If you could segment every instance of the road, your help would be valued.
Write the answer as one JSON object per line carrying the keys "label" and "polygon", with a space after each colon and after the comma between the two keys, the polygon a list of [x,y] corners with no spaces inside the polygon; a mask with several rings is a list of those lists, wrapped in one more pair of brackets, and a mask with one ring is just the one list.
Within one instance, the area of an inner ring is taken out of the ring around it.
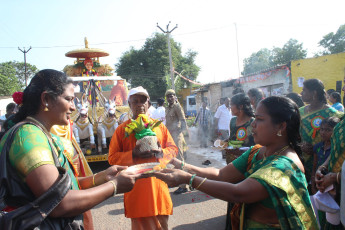
{"label": "road", "polygon": [[[219,200],[199,191],[190,191],[184,194],[174,195],[173,192],[176,188],[171,188],[170,191],[174,207],[173,214],[169,219],[169,229],[178,230],[198,229],[199,230],[224,229],[225,227],[226,202]],[[111,198],[98,205],[92,209],[95,229],[100,230],[116,229],[121,230],[131,229],[130,224],[130,219],[128,219],[124,216],[123,195],[119,194],[115,198]],[[189,146],[187,162],[202,167],[206,167],[202,165],[202,162],[208,159],[212,162],[208,167],[213,167],[220,168],[226,165],[225,160],[221,159],[221,151],[211,148],[198,148],[197,145],[193,145],[189,142]],[[107,165],[98,163],[96,164],[91,164],[91,166],[96,172]]]}

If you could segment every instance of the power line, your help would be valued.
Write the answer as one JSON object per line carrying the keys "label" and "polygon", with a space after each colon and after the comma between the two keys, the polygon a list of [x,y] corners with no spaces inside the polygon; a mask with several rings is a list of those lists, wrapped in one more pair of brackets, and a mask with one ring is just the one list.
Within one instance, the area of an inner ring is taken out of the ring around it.
{"label": "power line", "polygon": [[[272,25],[263,25],[258,24],[254,25],[248,24],[238,24],[236,25],[243,26],[264,27],[304,27],[325,26],[330,26],[325,24],[321,25],[314,24],[306,25],[284,25],[280,24]],[[210,32],[216,30],[224,29],[234,26],[232,25],[224,25],[226,26],[217,27],[206,29],[177,34],[174,36],[180,36],[198,33]],[[141,39],[136,39],[124,41],[117,41],[109,42],[95,43],[89,44],[93,46],[102,45],[106,45],[117,44],[135,42],[144,41],[148,38],[143,38]],[[60,48],[83,47],[79,44],[77,45],[62,45],[42,46],[32,46],[33,48],[38,49]],[[13,46],[6,47],[8,46],[0,46],[0,49],[9,49],[18,48]]]}

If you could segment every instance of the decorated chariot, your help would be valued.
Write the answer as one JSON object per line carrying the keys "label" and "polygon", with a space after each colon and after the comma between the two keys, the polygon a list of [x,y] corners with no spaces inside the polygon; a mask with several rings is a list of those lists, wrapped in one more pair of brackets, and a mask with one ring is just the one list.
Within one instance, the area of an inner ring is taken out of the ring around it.
{"label": "decorated chariot", "polygon": [[99,49],[89,48],[87,38],[85,38],[85,48],[73,50],[66,53],[65,56],[75,58],[74,65],[66,65],[63,71],[75,81],[75,93],[76,99],[75,101],[77,109],[73,115],[72,113],[73,131],[74,135],[82,150],[88,162],[103,161],[107,161],[109,143],[112,136],[119,123],[123,122],[123,120],[129,112],[129,108],[127,105],[127,86],[125,80],[118,76],[113,76],[112,69],[108,64],[104,65],[100,64],[99,58],[110,55],[106,51]]}

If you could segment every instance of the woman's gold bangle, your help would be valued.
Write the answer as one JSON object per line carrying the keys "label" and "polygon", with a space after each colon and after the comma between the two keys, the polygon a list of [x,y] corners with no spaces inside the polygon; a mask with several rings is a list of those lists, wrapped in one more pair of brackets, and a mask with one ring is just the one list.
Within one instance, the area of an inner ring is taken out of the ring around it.
{"label": "woman's gold bangle", "polygon": [[96,186],[95,180],[95,176],[98,174],[96,173],[94,174],[93,175],[93,186]]}
{"label": "woman's gold bangle", "polygon": [[340,172],[338,172],[336,176],[336,180],[338,184],[340,184],[339,177]]}
{"label": "woman's gold bangle", "polygon": [[113,184],[114,188],[114,191],[112,196],[115,197],[115,196],[117,192],[117,187],[114,181],[108,181]]}
{"label": "woman's gold bangle", "polygon": [[202,182],[194,189],[197,189],[198,190],[201,185],[208,179],[206,178],[204,178]]}

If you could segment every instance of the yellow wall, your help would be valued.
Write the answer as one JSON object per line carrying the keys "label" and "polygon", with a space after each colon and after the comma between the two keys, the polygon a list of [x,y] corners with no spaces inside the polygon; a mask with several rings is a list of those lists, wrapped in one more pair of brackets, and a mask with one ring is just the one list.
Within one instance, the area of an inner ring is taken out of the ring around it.
{"label": "yellow wall", "polygon": [[303,59],[299,60],[291,61],[291,68],[292,88],[293,92],[299,93],[302,91],[302,87],[299,87],[297,81],[299,77],[303,77],[305,81],[306,79],[316,78],[324,82],[325,90],[332,89],[336,89],[336,81],[342,81],[342,88],[343,86],[344,73],[345,63],[345,52],[337,54],[327,55],[315,58]]}

